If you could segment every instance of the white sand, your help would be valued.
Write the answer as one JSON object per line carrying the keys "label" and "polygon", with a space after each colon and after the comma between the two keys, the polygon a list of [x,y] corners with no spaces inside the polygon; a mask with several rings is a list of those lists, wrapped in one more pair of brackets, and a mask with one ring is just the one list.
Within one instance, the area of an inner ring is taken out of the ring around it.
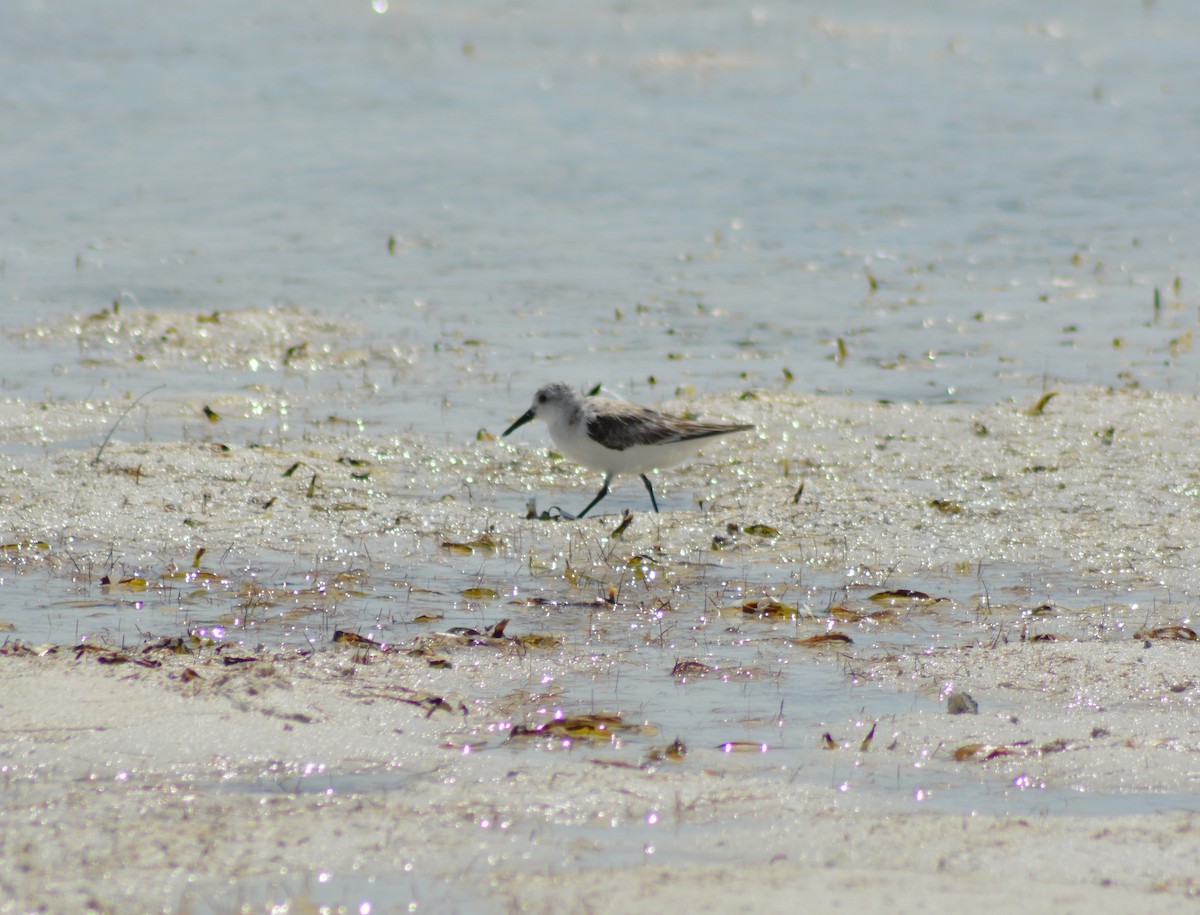
{"label": "white sand", "polygon": [[[792,911],[801,898],[826,908],[886,912],[958,906],[985,911],[1177,911],[1198,890],[1194,865],[1200,846],[1196,812],[1105,817],[953,815],[908,810],[810,785],[747,776],[712,750],[650,771],[592,765],[602,750],[553,753],[498,750],[469,755],[438,747],[443,740],[503,717],[499,709],[471,702],[469,721],[444,711],[427,718],[399,684],[429,681],[422,664],[406,658],[355,666],[344,653],[324,652],[314,657],[233,667],[176,657],[154,670],[59,657],[3,659],[5,911],[76,911],[227,910],[241,898],[265,908],[255,880],[283,886],[276,898],[316,899],[318,873],[357,882],[357,895],[388,911],[411,893],[436,900],[435,911],[647,911],[669,904],[704,911]],[[1096,775],[1098,791],[1121,783],[1121,767],[1141,773],[1195,768],[1195,715],[1187,714],[1189,737],[1168,748],[1124,748],[1119,740],[1103,741],[1079,754],[1114,770]],[[893,722],[902,746],[870,754],[907,762],[909,740],[929,740],[927,728],[998,739],[996,722],[945,718]],[[373,893],[365,878],[411,875],[412,885]],[[356,771],[369,777],[327,796],[320,791]],[[202,679],[179,682],[184,664],[192,664]],[[1064,712],[1054,726],[1070,731]]]}

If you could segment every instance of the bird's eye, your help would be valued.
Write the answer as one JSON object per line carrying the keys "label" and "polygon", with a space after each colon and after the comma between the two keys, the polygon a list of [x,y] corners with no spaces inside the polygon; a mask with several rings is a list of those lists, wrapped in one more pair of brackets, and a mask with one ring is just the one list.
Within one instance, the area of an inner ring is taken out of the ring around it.
{"label": "bird's eye", "polygon": [[539,392],[537,395],[537,400],[539,404],[544,404],[547,400],[547,395],[543,392]]}

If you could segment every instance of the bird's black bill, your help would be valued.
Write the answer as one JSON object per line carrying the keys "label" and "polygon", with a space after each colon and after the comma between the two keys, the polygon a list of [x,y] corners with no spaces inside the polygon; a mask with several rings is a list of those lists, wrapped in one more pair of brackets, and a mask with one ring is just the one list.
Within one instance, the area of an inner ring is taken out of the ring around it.
{"label": "bird's black bill", "polygon": [[507,429],[502,433],[502,437],[507,436],[515,430],[525,424],[529,422],[535,418],[535,412],[532,408],[519,418]]}

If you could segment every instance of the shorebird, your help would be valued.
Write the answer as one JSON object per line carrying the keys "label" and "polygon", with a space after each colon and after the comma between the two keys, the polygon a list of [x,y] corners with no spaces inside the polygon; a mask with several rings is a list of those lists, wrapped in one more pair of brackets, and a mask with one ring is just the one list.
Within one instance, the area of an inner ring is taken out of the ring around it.
{"label": "shorebird", "polygon": [[534,395],[531,407],[504,432],[503,437],[536,418],[545,420],[557,449],[566,457],[584,466],[604,472],[604,482],[598,494],[576,517],[581,519],[608,494],[610,483],[619,474],[638,473],[645,485],[655,512],[659,510],[648,471],[675,465],[695,455],[700,440],[751,429],[752,425],[694,421],[662,413],[627,401],[584,395],[563,382],[544,384]]}

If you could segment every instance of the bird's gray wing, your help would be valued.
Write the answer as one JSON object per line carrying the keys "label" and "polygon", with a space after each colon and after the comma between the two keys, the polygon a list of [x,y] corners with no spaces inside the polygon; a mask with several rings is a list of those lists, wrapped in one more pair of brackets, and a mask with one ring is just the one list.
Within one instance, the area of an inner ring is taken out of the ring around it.
{"label": "bird's gray wing", "polygon": [[619,451],[637,445],[656,445],[705,438],[753,428],[751,425],[702,423],[671,416],[639,405],[617,403],[595,411],[588,419],[587,426],[589,437],[606,447]]}
{"label": "bird's gray wing", "polygon": [[676,425],[681,421],[648,408],[616,402],[605,406],[588,417],[587,424],[588,435],[593,440],[612,450],[622,451],[632,446],[661,444],[680,440],[680,435]]}

